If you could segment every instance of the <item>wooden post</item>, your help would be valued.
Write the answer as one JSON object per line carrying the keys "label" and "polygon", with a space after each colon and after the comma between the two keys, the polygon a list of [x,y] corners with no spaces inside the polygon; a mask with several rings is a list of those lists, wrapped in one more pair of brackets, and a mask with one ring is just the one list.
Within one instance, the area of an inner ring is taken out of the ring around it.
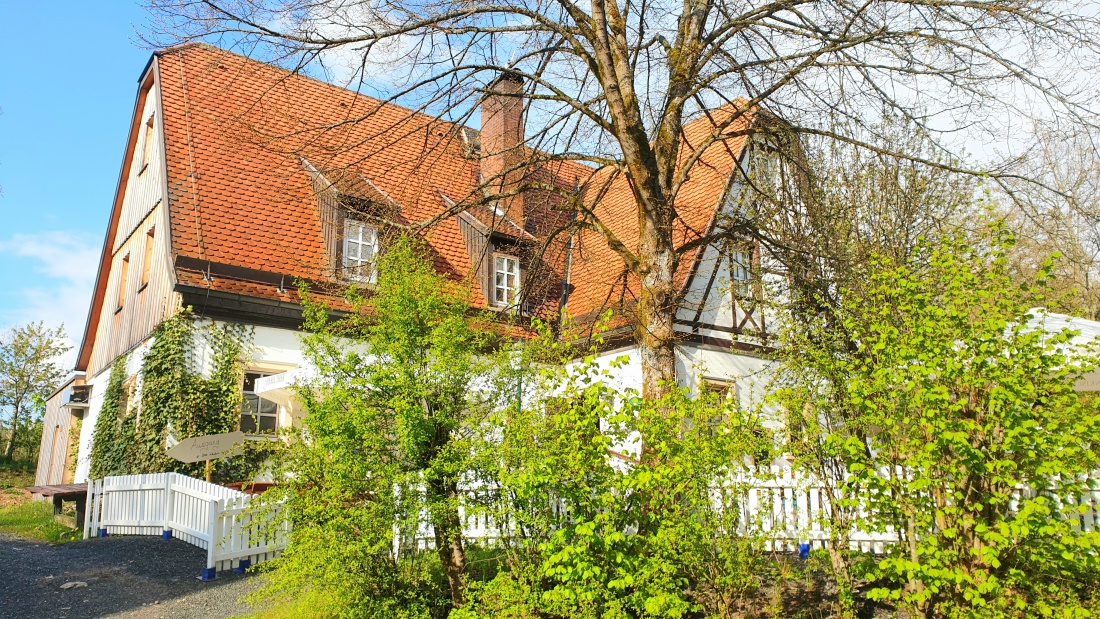
{"label": "wooden post", "polygon": [[211,460],[207,459],[205,462],[205,480],[207,483],[211,483],[212,475],[212,467]]}

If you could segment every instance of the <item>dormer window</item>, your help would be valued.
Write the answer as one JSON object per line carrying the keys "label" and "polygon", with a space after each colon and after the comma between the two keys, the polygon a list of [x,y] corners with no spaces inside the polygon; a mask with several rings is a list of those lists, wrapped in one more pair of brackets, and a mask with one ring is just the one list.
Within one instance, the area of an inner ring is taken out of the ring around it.
{"label": "dormer window", "polygon": [[515,305],[518,301],[520,285],[520,270],[518,258],[510,255],[496,254],[494,262],[494,305],[506,307]]}
{"label": "dormer window", "polygon": [[344,229],[343,266],[347,278],[367,283],[374,283],[376,276],[374,265],[377,248],[377,233],[376,229],[352,218],[346,218]]}

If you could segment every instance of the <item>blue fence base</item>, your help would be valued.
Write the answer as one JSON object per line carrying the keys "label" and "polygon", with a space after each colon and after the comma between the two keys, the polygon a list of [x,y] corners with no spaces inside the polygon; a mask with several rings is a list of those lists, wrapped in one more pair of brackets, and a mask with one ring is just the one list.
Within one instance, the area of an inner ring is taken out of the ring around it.
{"label": "blue fence base", "polygon": [[169,540],[173,539],[173,535],[172,531],[168,530],[162,532],[162,540]]}
{"label": "blue fence base", "polygon": [[99,530],[98,537],[103,538],[108,537],[108,533],[106,528],[100,528]]}
{"label": "blue fence base", "polygon": [[239,559],[238,565],[236,569],[237,573],[241,574],[245,574],[251,565],[251,559]]}
{"label": "blue fence base", "polygon": [[202,581],[208,581],[216,579],[216,568],[210,567],[212,568],[203,568],[201,578]]}

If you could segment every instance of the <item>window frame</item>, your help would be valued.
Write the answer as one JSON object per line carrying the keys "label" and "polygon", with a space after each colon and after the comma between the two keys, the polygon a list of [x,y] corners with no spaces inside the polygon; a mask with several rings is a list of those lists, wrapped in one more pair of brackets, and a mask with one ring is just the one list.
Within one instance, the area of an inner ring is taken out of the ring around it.
{"label": "window frame", "polygon": [[[261,435],[265,436],[275,434],[279,431],[281,411],[278,403],[258,395],[254,390],[257,379],[280,373],[255,369],[257,370],[245,370],[242,377],[241,388],[242,399],[237,428],[249,435]],[[259,400],[274,405],[274,413],[267,413],[257,410],[251,413],[246,413],[245,409],[249,402],[249,395]],[[254,419],[255,428],[250,431],[244,431],[242,423],[246,414],[250,415]],[[268,431],[262,429],[261,418],[273,418],[273,428]],[[250,375],[255,376],[252,380],[253,391],[246,390]]]}
{"label": "window frame", "polygon": [[147,288],[150,281],[155,238],[156,227],[153,226],[146,232],[145,239],[142,268],[141,282],[137,292],[141,293]]}
{"label": "window frame", "polygon": [[754,298],[753,281],[754,251],[750,248],[731,246],[726,254],[729,265],[730,284],[736,300],[750,300]]}
{"label": "window frame", "polygon": [[[492,287],[492,305],[505,308],[518,306],[520,299],[520,294],[522,283],[522,269],[519,257],[515,255],[502,252],[493,252]],[[506,283],[502,286],[498,281],[498,277],[502,272],[505,276],[505,283],[508,275],[514,275],[515,281],[513,287],[509,288]],[[506,270],[501,271],[498,265],[501,260],[505,261]],[[506,269],[509,261],[514,264],[514,273]],[[498,293],[502,289],[505,293],[503,301],[498,300]]]}
{"label": "window frame", "polygon": [[123,257],[121,262],[118,288],[116,314],[122,311],[125,304],[129,276],[130,264],[130,252],[127,252]]}
{"label": "window frame", "polygon": [[139,176],[143,174],[149,166],[151,161],[151,153],[153,146],[154,139],[155,113],[150,115],[145,124],[144,123],[142,150],[141,159],[142,165],[138,173]]}
{"label": "window frame", "polygon": [[[350,216],[344,218],[344,225],[341,257],[342,273],[346,279],[371,284],[376,283],[377,275],[376,262],[379,251],[379,235],[376,227]],[[349,247],[354,243],[357,247],[355,264],[350,264]],[[368,245],[371,249],[371,257],[365,261],[362,257],[362,249]],[[353,241],[350,232],[353,228],[357,233]],[[364,237],[364,233],[369,233],[370,241],[369,244]],[[369,267],[364,275],[364,267]]]}

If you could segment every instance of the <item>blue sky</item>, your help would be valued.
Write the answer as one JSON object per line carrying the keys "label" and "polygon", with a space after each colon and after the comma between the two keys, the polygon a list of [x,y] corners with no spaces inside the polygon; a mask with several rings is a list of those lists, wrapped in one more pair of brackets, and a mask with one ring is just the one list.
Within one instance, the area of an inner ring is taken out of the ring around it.
{"label": "blue sky", "polygon": [[[145,10],[135,2],[54,2],[47,18],[37,2],[0,0],[0,253],[0,329],[38,319],[53,325],[64,323],[71,340],[78,341],[82,333],[101,246],[119,170],[138,78],[149,56],[134,34],[146,20]],[[45,16],[51,25],[46,31],[41,28]]]}

